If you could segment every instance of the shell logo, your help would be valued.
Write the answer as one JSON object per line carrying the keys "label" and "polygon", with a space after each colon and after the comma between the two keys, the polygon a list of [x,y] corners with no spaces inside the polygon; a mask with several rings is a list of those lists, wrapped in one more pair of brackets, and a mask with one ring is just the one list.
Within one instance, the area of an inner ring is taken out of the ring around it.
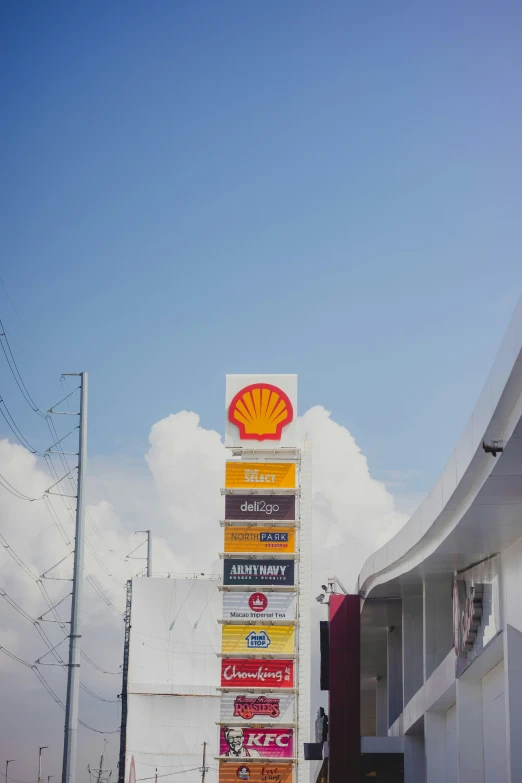
{"label": "shell logo", "polygon": [[283,427],[291,423],[293,419],[293,407],[287,394],[279,388],[273,385],[265,383],[257,383],[244,388],[235,395],[229,407],[228,414],[229,421],[239,427],[240,440],[280,440]]}

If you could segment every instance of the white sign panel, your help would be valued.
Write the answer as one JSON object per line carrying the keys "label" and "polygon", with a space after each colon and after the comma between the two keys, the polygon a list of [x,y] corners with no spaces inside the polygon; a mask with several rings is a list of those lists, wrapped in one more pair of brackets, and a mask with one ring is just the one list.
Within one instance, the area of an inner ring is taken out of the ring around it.
{"label": "white sign panel", "polygon": [[249,448],[285,447],[297,447],[297,375],[226,375],[226,409],[225,446],[241,446]]}
{"label": "white sign panel", "polygon": [[244,693],[232,692],[226,692],[222,694],[220,719],[222,723],[231,722],[238,723],[242,722],[259,724],[284,723],[290,723],[294,721],[294,707],[295,697],[294,693],[262,692],[257,691],[253,692],[244,691]]}
{"label": "white sign panel", "polygon": [[294,593],[260,592],[225,592],[223,599],[223,620],[291,620],[295,619],[296,609],[296,597]]}

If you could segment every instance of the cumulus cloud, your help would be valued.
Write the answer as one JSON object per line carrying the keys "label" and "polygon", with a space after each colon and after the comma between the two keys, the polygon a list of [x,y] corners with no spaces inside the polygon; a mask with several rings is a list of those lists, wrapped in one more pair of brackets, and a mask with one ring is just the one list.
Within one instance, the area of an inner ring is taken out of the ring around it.
{"label": "cumulus cloud", "polygon": [[[140,541],[134,530],[153,530],[153,571],[166,574],[220,571],[217,554],[222,548],[222,531],[218,524],[224,506],[220,491],[224,477],[224,463],[228,455],[218,432],[202,428],[198,414],[182,410],[152,425],[145,462],[137,465],[126,460],[97,459],[93,461],[104,484],[89,476],[86,563],[87,570],[98,591],[88,581],[85,586],[83,645],[89,656],[108,672],[118,671],[122,656],[123,636],[122,613],[125,603],[124,582],[144,567],[145,561],[124,558]],[[336,423],[322,406],[315,406],[298,419],[300,437],[312,443],[314,539],[313,580],[318,586],[334,573],[352,590],[365,557],[394,533],[407,518],[396,510],[393,497],[384,484],[371,478],[367,461],[347,429]],[[26,669],[3,657],[1,664],[7,682],[3,702],[11,697],[13,710],[0,716],[0,751],[5,757],[18,758],[15,778],[26,781],[34,772],[34,759],[27,758],[27,748],[50,744],[46,774],[59,774],[63,733],[63,713]],[[0,502],[3,536],[31,570],[38,575],[65,558],[50,574],[63,580],[71,575],[72,558],[68,554],[75,529],[66,498],[53,497],[51,512],[43,501],[27,502],[1,491]],[[0,440],[0,473],[30,497],[40,497],[52,480],[32,453],[5,440]],[[31,663],[47,651],[33,627],[2,600],[0,604],[0,644]],[[1,586],[34,618],[48,608],[38,587],[2,548],[0,552]],[[111,729],[119,723],[118,703],[97,701],[82,692],[81,718],[92,725]],[[96,764],[101,748],[101,738],[80,728],[78,783],[89,780],[86,763]],[[95,693],[114,700],[121,684],[117,676],[103,674],[87,665],[82,666],[82,679]],[[58,666],[41,667],[62,700],[65,693],[65,674]],[[46,588],[54,601],[70,592],[70,582],[45,580]],[[119,735],[113,735],[107,748],[109,762],[116,768]],[[43,626],[55,644],[64,636],[57,623]],[[68,615],[69,605],[66,600],[60,607],[64,618]],[[315,622],[324,610],[314,602]],[[314,641],[314,662],[317,667],[318,644]],[[57,649],[66,658],[67,643]],[[132,556],[144,556],[144,546]]]}

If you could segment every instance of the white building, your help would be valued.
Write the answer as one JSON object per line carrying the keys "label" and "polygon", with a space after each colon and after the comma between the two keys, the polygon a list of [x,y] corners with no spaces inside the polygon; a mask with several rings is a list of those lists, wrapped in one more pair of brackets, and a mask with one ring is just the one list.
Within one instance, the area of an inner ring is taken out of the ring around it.
{"label": "white building", "polygon": [[[358,589],[363,597],[361,616],[361,729],[363,754],[404,752],[405,782],[414,783],[522,783],[522,308],[519,304],[484,389],[461,438],[433,489],[400,532],[367,560],[359,575]],[[484,450],[483,442],[504,441],[504,450],[495,457]]]}
{"label": "white building", "polygon": [[218,578],[197,577],[188,579],[134,578],[131,585],[130,623],[126,669],[127,684],[123,706],[127,713],[122,732],[122,753],[125,758],[125,783],[155,778],[156,770],[160,781],[174,780],[178,783],[195,783],[201,779],[203,745],[206,741],[206,783],[217,783],[218,773],[214,759],[218,754],[218,738],[220,666],[217,654],[221,648],[221,630],[217,621],[221,614],[221,601]]}

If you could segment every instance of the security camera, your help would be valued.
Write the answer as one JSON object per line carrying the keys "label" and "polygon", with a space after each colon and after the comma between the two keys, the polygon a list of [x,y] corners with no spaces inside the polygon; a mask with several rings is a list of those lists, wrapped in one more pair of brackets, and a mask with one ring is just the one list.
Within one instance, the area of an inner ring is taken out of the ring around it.
{"label": "security camera", "polygon": [[317,601],[322,604],[323,603],[325,598],[325,594],[323,593],[322,593],[320,595],[316,597],[316,601]]}
{"label": "security camera", "polygon": [[493,440],[491,441],[483,441],[483,448],[486,453],[491,453],[495,457],[504,450],[504,440]]}
{"label": "security camera", "polygon": [[322,584],[324,585],[321,585],[321,589],[326,593],[328,589],[326,585]]}

